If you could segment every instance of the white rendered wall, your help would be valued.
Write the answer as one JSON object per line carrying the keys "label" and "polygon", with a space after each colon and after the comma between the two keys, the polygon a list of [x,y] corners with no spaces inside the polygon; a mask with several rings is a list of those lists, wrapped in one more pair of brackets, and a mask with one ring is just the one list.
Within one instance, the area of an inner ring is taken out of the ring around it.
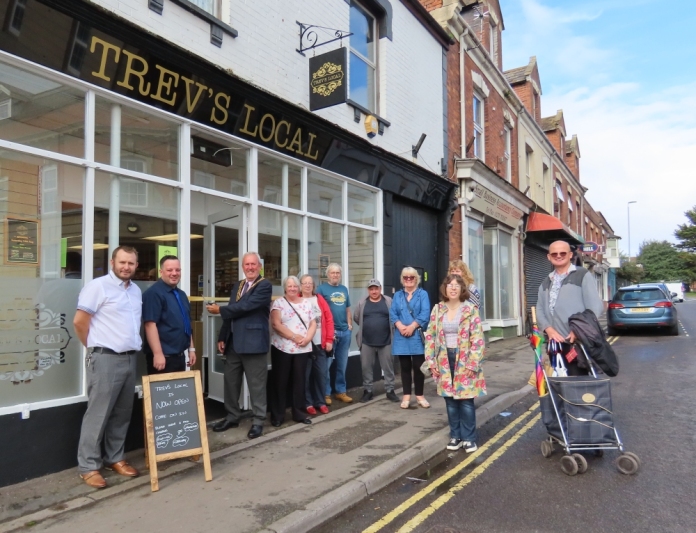
{"label": "white rendered wall", "polygon": [[[90,0],[95,4],[171,43],[187,50],[252,84],[305,109],[309,110],[308,59],[314,52],[308,51],[304,57],[295,51],[299,46],[299,28],[296,21],[343,30],[349,30],[349,4],[344,0],[221,0],[222,21],[240,32],[236,39],[225,32],[221,49],[210,43],[210,24],[168,0],[164,0],[164,13],[160,16],[147,8],[147,0]],[[443,156],[443,126],[442,47],[399,0],[390,0],[393,11],[392,30],[393,40],[380,38],[378,65],[380,89],[380,100],[377,114],[392,124],[383,133],[371,139],[371,143],[411,161],[411,148],[423,133],[428,135],[420,150],[417,164],[436,173],[440,174],[440,160]],[[367,139],[363,123],[354,122],[352,106],[341,104],[315,112],[321,117],[356,135]],[[340,46],[338,41],[316,49],[317,55]]]}

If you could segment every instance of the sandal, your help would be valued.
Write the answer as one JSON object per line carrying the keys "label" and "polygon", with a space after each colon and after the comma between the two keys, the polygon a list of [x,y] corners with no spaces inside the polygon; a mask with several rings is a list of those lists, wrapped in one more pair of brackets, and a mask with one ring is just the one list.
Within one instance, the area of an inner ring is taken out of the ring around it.
{"label": "sandal", "polygon": [[410,395],[406,396],[404,396],[400,405],[401,408],[404,409],[409,409],[410,407]]}
{"label": "sandal", "polygon": [[419,399],[417,396],[417,402],[420,407],[425,408],[430,408],[430,404],[425,398]]}

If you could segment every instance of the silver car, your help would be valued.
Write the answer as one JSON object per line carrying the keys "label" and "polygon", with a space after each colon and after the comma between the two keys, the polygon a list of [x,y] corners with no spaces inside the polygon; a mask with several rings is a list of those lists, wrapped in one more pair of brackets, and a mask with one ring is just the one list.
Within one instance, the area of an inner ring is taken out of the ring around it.
{"label": "silver car", "polygon": [[678,321],[676,308],[673,303],[671,295],[657,284],[642,284],[620,288],[609,303],[607,313],[608,335],[618,335],[622,330],[642,328],[658,328],[663,329],[670,335],[679,335]]}

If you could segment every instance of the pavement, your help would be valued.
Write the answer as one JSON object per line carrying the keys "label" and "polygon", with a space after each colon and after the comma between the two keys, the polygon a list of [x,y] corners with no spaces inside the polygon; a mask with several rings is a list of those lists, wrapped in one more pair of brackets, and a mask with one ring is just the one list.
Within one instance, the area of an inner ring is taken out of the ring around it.
{"label": "pavement", "polygon": [[[385,398],[382,381],[374,384],[375,399],[364,404],[358,402],[362,394],[362,387],[348,392],[355,400],[352,405],[334,401],[329,414],[315,416],[311,426],[287,422],[278,429],[266,424],[263,437],[250,441],[246,436],[251,421],[243,421],[239,428],[216,434],[210,428],[222,414],[219,404],[212,401],[207,409],[213,480],[205,483],[202,464],[184,459],[158,463],[160,492],[152,493],[142,449],[128,454],[127,460],[143,473],[139,478],[125,478],[106,471],[107,489],[93,490],[80,480],[74,468],[0,489],[0,533],[22,530],[68,532],[119,529],[135,531],[151,530],[225,532],[305,532],[322,524],[421,465],[434,459],[445,448],[449,435],[444,400],[437,396],[433,379],[427,379],[425,393],[432,406],[429,410],[417,407],[412,395],[412,408],[405,410]],[[477,424],[481,426],[533,390],[527,383],[534,366],[533,354],[526,337],[489,342],[484,365],[488,395],[477,400]]]}

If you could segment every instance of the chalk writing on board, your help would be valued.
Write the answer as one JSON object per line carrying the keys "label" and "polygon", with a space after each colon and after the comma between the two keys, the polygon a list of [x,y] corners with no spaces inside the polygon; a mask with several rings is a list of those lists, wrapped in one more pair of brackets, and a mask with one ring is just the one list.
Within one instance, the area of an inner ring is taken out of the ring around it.
{"label": "chalk writing on board", "polygon": [[195,391],[195,385],[192,378],[156,382],[151,384],[151,401],[154,426],[155,444],[157,454],[197,448],[201,446],[200,432]]}

